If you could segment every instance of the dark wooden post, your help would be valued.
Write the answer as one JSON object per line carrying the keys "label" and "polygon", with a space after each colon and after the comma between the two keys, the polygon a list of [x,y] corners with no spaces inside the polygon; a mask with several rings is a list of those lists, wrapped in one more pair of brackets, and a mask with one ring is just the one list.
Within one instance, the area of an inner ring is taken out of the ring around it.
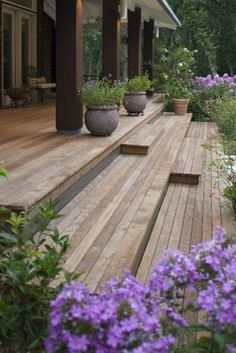
{"label": "dark wooden post", "polygon": [[42,0],[38,0],[37,3],[37,76],[43,76],[44,74],[44,64],[43,59],[44,47],[43,42],[44,44],[43,31],[43,17],[44,13],[43,6],[44,1]]}
{"label": "dark wooden post", "polygon": [[83,81],[83,0],[72,0],[68,1],[62,0],[57,0],[56,5],[56,46],[57,50],[56,57],[56,78],[57,82],[56,115],[56,127],[59,132],[67,134],[74,134],[79,133],[83,123],[83,112],[82,105],[79,99],[78,90],[82,87]]}
{"label": "dark wooden post", "polygon": [[150,80],[153,80],[153,69],[154,49],[154,40],[153,36],[154,28],[154,22],[155,21],[151,20],[148,22],[144,22],[143,42],[143,71],[148,74]]}
{"label": "dark wooden post", "polygon": [[128,78],[131,78],[135,76],[140,75],[141,63],[140,47],[141,43],[141,9],[139,8],[135,8],[135,12],[133,12],[129,10],[128,13]]}
{"label": "dark wooden post", "polygon": [[103,76],[107,76],[111,75],[112,79],[116,80],[120,79],[120,25],[121,27],[120,21],[119,6],[120,0],[103,0],[103,21],[102,30],[103,28],[102,37],[103,38],[102,45],[102,72]]}

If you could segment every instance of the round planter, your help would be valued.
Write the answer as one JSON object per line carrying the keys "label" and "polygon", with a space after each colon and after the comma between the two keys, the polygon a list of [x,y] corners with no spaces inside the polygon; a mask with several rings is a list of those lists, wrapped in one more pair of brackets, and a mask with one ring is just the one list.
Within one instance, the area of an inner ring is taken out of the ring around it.
{"label": "round planter", "polygon": [[183,115],[187,114],[188,107],[189,101],[189,99],[173,99],[173,102],[175,110],[175,114],[178,115]]}
{"label": "round planter", "polygon": [[28,97],[29,97],[29,93],[9,93],[8,95],[10,98],[15,104],[17,106],[23,105]]}
{"label": "round planter", "polygon": [[107,136],[111,135],[118,125],[119,121],[119,115],[118,108],[116,105],[110,106],[96,106],[88,105],[85,114],[85,124],[87,128],[91,133],[92,134],[96,136]]}
{"label": "round planter", "polygon": [[143,110],[145,109],[147,103],[147,99],[146,92],[126,92],[123,100],[123,104],[129,115],[136,115],[143,114]]}

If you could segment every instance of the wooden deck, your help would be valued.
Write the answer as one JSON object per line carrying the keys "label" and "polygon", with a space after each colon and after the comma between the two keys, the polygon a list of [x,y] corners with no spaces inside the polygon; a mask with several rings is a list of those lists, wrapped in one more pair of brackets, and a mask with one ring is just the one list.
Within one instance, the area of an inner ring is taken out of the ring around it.
{"label": "wooden deck", "polygon": [[[124,269],[128,268],[142,280],[146,281],[154,265],[161,257],[166,249],[173,248],[180,249],[187,254],[191,245],[209,239],[215,226],[222,224],[229,233],[235,229],[234,219],[227,202],[220,193],[220,182],[217,175],[208,169],[206,160],[210,161],[215,157],[212,152],[203,150],[201,144],[217,129],[213,123],[191,123],[191,115],[177,116],[170,114],[160,115],[163,105],[150,101],[144,117],[135,118],[125,116],[122,111],[119,127],[112,136],[104,138],[91,137],[84,128],[81,136],[60,136],[55,131],[54,106],[2,111],[0,117],[2,124],[2,135],[0,139],[0,158],[11,173],[8,181],[2,181],[0,193],[0,204],[9,205],[19,208],[37,203],[48,197],[54,198],[63,193],[69,193],[73,184],[81,180],[112,152],[116,152],[114,159],[87,182],[66,204],[61,211],[64,217],[53,222],[60,231],[70,236],[70,248],[64,259],[64,267],[71,272],[83,272],[81,279],[95,291],[102,282],[112,277],[121,275]],[[198,178],[198,185],[190,184],[193,176]],[[173,182],[173,175],[186,179]],[[121,144],[127,149],[122,151]]]}
{"label": "wooden deck", "polygon": [[0,161],[3,161],[6,169],[10,172],[10,176],[8,180],[0,190],[0,205],[4,205],[16,209],[20,209],[24,207],[29,207],[48,198],[56,199],[71,186],[100,162],[106,158],[111,152],[120,147],[120,144],[144,124],[154,117],[163,109],[163,103],[156,103],[156,97],[150,100],[147,108],[143,117],[136,118],[127,116],[122,109],[120,113],[120,122],[116,131],[109,137],[97,137],[91,136],[84,126],[81,136],[69,136],[59,135],[55,129],[55,110],[54,106],[40,106],[24,108],[0,110],[0,122],[1,126],[0,147]]}

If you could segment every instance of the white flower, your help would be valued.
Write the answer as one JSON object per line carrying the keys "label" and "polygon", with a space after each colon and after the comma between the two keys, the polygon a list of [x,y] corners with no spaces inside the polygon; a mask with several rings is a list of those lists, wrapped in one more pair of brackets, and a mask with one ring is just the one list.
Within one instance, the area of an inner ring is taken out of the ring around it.
{"label": "white flower", "polygon": [[177,64],[181,67],[184,65],[181,63]]}

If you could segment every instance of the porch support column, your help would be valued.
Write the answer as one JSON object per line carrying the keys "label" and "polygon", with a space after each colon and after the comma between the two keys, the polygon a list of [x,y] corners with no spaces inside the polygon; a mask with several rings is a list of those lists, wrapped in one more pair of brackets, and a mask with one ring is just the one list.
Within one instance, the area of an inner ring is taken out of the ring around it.
{"label": "porch support column", "polygon": [[120,28],[121,26],[120,21],[119,6],[120,0],[103,0],[103,4],[102,37],[102,72],[103,76],[107,76],[112,75],[111,78],[115,80],[120,80]]}
{"label": "porch support column", "polygon": [[59,132],[66,134],[78,134],[83,124],[83,112],[82,105],[79,99],[78,90],[81,89],[83,82],[83,0],[71,0],[67,1],[63,0],[57,0],[56,5],[56,79],[57,83],[56,104],[56,127]]}
{"label": "porch support column", "polygon": [[154,28],[154,22],[155,21],[151,20],[148,22],[144,22],[143,42],[143,71],[148,74],[150,80],[153,80],[153,70],[154,50],[154,40],[153,36]]}
{"label": "porch support column", "polygon": [[140,75],[141,69],[141,57],[140,53],[141,43],[141,9],[136,7],[134,12],[133,12],[129,10],[128,13],[128,78],[131,78],[135,76]]}

